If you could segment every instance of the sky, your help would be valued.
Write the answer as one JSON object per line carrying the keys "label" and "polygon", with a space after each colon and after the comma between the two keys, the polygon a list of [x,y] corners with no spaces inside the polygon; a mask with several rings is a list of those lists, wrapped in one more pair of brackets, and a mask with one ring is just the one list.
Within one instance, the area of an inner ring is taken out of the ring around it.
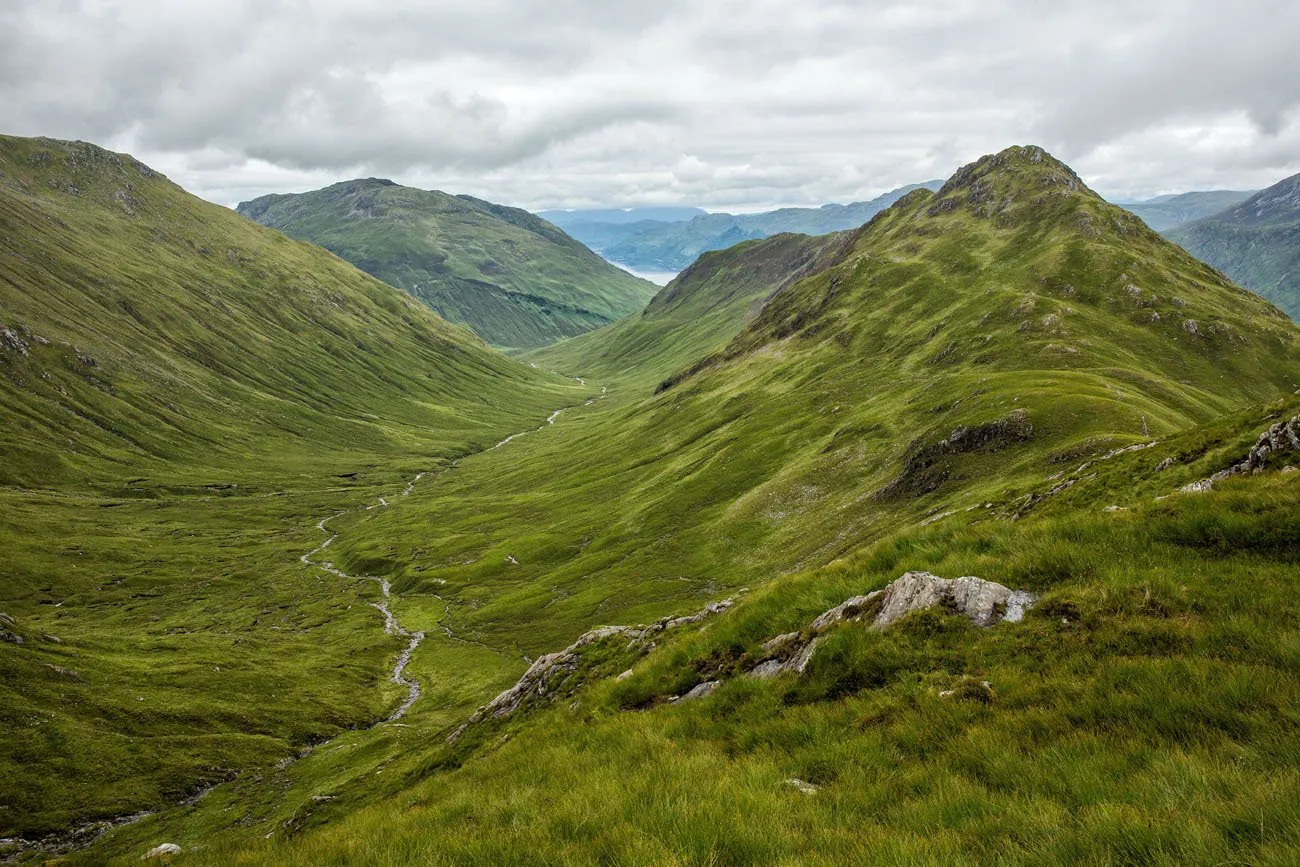
{"label": "sky", "polygon": [[1072,165],[1093,188],[1116,201],[1196,189],[1264,187],[1300,170],[1300,3],[1269,0],[932,0],[926,3],[823,0],[592,0],[387,0],[4,0],[0,5],[0,133],[82,139],[133,154],[206,199],[229,205],[270,192],[300,192],[358,176],[378,176],[533,209],[672,204],[731,211],[861,200],[907,183],[946,177],[961,165],[1012,144],[1039,144]]}

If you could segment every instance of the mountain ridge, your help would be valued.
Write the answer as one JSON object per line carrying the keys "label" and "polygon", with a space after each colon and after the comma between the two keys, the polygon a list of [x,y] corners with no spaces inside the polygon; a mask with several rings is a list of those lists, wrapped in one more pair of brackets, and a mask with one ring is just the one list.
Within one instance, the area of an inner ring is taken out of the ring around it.
{"label": "mountain ridge", "polygon": [[344,181],[309,193],[268,195],[238,205],[238,213],[304,240],[318,243],[373,275],[423,301],[448,320],[468,326],[493,345],[516,348],[537,346],[602,325],[635,311],[654,293],[654,286],[613,267],[558,228],[528,212],[468,196],[420,190],[377,179]]}

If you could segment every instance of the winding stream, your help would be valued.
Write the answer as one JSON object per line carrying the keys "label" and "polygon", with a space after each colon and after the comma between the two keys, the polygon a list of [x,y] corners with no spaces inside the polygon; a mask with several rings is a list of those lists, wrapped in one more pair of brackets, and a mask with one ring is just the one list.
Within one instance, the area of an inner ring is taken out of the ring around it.
{"label": "winding stream", "polygon": [[[389,501],[381,496],[375,503],[340,511],[321,519],[315,526],[328,536],[321,544],[299,558],[304,565],[320,569],[336,577],[349,581],[373,581],[381,588],[382,599],[370,604],[384,616],[385,633],[409,638],[409,642],[396,661],[390,676],[390,681],[407,688],[407,696],[395,711],[380,724],[391,723],[404,717],[421,696],[420,682],[404,675],[414,653],[426,636],[423,631],[413,632],[403,627],[391,608],[391,586],[389,580],[370,576],[355,576],[341,570],[329,559],[316,559],[338,539],[338,532],[328,527],[331,522],[347,514],[389,507]],[[0,844],[16,847],[10,852],[0,853],[0,863],[9,863],[33,851],[43,851],[48,854],[64,854],[86,848],[113,829],[134,823],[154,814],[151,810],[93,822],[69,831],[50,835],[37,841],[20,838],[4,838]],[[491,451],[529,433],[540,431],[553,424],[560,414],[571,407],[563,407],[552,412],[543,425],[513,434],[484,451]],[[420,481],[429,475],[431,471],[422,471],[409,480],[398,496],[409,497]],[[215,785],[207,785],[180,803],[192,805],[213,789]],[[455,636],[450,628],[443,624],[442,629],[450,640],[466,641]],[[583,405],[589,405],[608,393],[603,386],[600,395]],[[449,610],[450,604],[435,595]],[[460,463],[458,459],[451,464],[452,469]],[[585,385],[581,378],[569,377]]]}

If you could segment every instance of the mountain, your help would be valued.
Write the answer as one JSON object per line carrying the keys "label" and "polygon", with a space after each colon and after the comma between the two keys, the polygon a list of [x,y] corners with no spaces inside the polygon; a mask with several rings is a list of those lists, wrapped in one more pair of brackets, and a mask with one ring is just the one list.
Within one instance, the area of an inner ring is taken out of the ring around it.
{"label": "mountain", "polygon": [[737,215],[722,213],[702,214],[689,220],[668,223],[650,220],[635,222],[605,223],[593,221],[572,224],[569,228],[574,235],[610,260],[637,269],[649,271],[681,271],[704,252],[726,248],[742,241],[758,239],[785,232],[819,235],[857,227],[911,191],[920,188],[938,188],[940,181],[905,186],[868,201],[845,205],[830,204],[817,208],[786,208],[764,213]]}
{"label": "mountain", "polygon": [[[1071,170],[1038,148],[1012,148],[962,168],[937,191],[915,191],[859,229],[816,241],[786,235],[704,256],[637,317],[532,354],[539,368],[565,353],[566,372],[607,390],[527,436],[472,456],[391,507],[358,513],[341,526],[330,555],[343,571],[386,579],[398,610],[428,635],[411,662],[426,691],[400,724],[355,731],[114,833],[86,856],[130,860],[169,840],[197,863],[869,863],[1290,862],[1300,843],[1290,821],[1298,789],[1286,713],[1296,700],[1294,575],[1300,495],[1286,432],[1300,408],[1300,327],[1089,190]],[[883,589],[941,577],[977,576],[1029,595],[988,597],[989,628],[973,623],[951,595],[882,629]]]}
{"label": "mountain", "polygon": [[708,213],[702,209],[694,207],[639,207],[624,209],[583,209],[538,211],[536,215],[569,232],[573,227],[588,224],[609,224],[614,225],[643,222],[674,222],[685,221]]}
{"label": "mountain", "polygon": [[1284,180],[1213,216],[1170,231],[1167,235],[1194,255],[1221,270],[1234,280],[1273,301],[1295,319],[1300,320],[1300,174]]}
{"label": "mountain", "polygon": [[555,407],[579,401],[588,391],[507,359],[405,295],[315,246],[294,240],[190,195],[138,160],[81,142],[0,137],[0,548],[0,837],[34,834],[175,802],[200,788],[387,713],[399,688],[373,676],[407,641],[382,629],[375,582],[321,578],[298,559],[325,540],[321,520],[400,489],[409,479],[543,421]]}
{"label": "mountain", "polygon": [[1245,201],[1257,191],[1237,191],[1220,190],[1216,191],[1195,191],[1181,194],[1167,195],[1139,201],[1118,203],[1122,207],[1139,216],[1153,229],[1160,232],[1165,232],[1178,226],[1210,216]]}
{"label": "mountain", "polygon": [[654,297],[639,315],[624,318],[616,323],[522,356],[552,369],[581,371],[585,375],[605,381],[630,379],[650,386],[727,344],[771,297],[809,272],[818,270],[850,239],[846,233],[813,236],[782,233],[763,240],[742,242],[725,250],[706,252]]}
{"label": "mountain", "polygon": [[[1300,849],[1290,710],[1300,701],[1294,583],[1300,516],[1300,326],[1094,193],[1067,167],[1037,147],[1013,147],[961,168],[937,191],[915,190],[855,230],[819,237],[783,234],[703,255],[636,316],[528,354],[477,407],[447,400],[449,419],[496,411],[520,433],[485,448],[484,427],[408,486],[426,442],[416,430],[391,454],[357,462],[364,481],[309,475],[310,465],[250,459],[236,488],[174,501],[68,493],[77,503],[5,490],[6,563],[44,559],[1,628],[25,643],[3,642],[0,811],[7,835],[153,809],[91,840],[80,861],[132,863],[167,843],[196,864],[433,863],[1291,863]],[[37,846],[33,859],[93,837],[93,831]],[[276,467],[304,473],[295,487],[270,486]]]}
{"label": "mountain", "polygon": [[237,206],[239,213],[296,238],[316,243],[391,285],[405,290],[454,323],[464,324],[494,346],[534,347],[596,328],[640,309],[657,287],[612,266],[547,221],[526,212],[469,197],[403,187],[386,180],[370,179],[344,182],[310,193],[266,196]]}

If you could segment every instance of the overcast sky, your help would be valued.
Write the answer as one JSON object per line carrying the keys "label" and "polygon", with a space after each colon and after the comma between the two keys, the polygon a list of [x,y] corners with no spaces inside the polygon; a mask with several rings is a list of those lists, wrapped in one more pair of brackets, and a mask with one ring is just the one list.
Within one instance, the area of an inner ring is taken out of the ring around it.
{"label": "overcast sky", "polygon": [[355,176],[375,175],[531,208],[690,203],[716,210],[863,199],[899,185],[949,175],[956,166],[1011,144],[1039,143],[1072,164],[1095,189],[1116,199],[1195,189],[1261,187],[1300,171],[1300,3],[1275,0],[934,0],[923,2],[773,0],[436,0],[0,0],[0,132],[84,139],[133,153],[201,196],[227,205],[268,192],[301,191]]}

